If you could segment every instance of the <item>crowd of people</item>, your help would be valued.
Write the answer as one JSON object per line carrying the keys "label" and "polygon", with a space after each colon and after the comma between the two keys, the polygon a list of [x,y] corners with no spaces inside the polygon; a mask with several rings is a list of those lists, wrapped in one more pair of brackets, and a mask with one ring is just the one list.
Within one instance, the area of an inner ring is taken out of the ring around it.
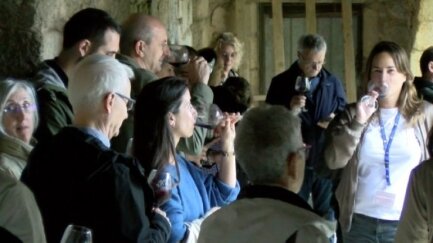
{"label": "crowd of people", "polygon": [[[374,46],[367,60],[363,79],[364,97],[351,105],[347,103],[341,80],[324,67],[327,51],[326,39],[317,34],[307,34],[299,37],[296,61],[286,70],[272,79],[264,105],[251,108],[251,88],[249,82],[238,74],[238,69],[243,57],[243,44],[233,33],[225,32],[217,36],[212,46],[198,50],[186,45],[188,62],[174,66],[167,61],[174,51],[170,47],[166,28],[158,18],[140,13],[132,14],[120,25],[105,10],[86,8],[74,14],[64,25],[62,49],[57,57],[42,62],[34,76],[26,80],[7,78],[0,82],[0,242],[61,242],[69,225],[83,226],[91,229],[93,242],[432,242],[433,213],[432,192],[429,188],[433,175],[433,162],[429,160],[433,147],[430,141],[433,116],[433,47],[426,49],[420,60],[422,77],[414,77],[410,69],[408,54],[396,42],[382,41]],[[211,125],[212,105],[219,107],[221,116],[216,124]]]}

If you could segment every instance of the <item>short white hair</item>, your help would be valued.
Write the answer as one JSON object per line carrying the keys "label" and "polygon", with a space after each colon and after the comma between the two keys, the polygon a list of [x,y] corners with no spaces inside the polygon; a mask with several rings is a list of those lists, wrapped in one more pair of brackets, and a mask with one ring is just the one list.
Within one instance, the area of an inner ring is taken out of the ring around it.
{"label": "short white hair", "polygon": [[117,92],[129,97],[131,94],[124,94],[125,88],[134,74],[130,68],[111,57],[99,54],[93,54],[86,57],[78,63],[73,72],[70,80],[68,84],[68,97],[75,113],[80,112],[84,112],[88,113],[97,112],[104,97],[107,93],[113,92]]}
{"label": "short white hair", "polygon": [[286,108],[278,105],[265,105],[247,111],[236,130],[235,150],[239,164],[246,173],[249,180],[256,184],[271,183],[278,182],[282,177],[287,165],[287,159],[290,153],[298,151],[303,145],[301,133],[301,120]]}

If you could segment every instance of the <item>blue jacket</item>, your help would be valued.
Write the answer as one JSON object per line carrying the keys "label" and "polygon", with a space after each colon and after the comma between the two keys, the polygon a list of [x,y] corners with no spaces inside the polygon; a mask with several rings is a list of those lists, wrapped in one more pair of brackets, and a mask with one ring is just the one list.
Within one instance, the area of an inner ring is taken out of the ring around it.
{"label": "blue jacket", "polygon": [[[319,160],[324,140],[324,129],[316,125],[320,120],[328,117],[332,113],[338,113],[344,110],[346,103],[345,93],[342,85],[339,79],[324,68],[323,67],[318,76],[320,79],[318,86],[313,93],[307,93],[306,109],[309,111],[300,113],[300,117],[302,120],[302,134],[305,143],[311,145],[310,155],[307,161],[307,166],[315,166]],[[277,105],[282,105],[290,109],[290,102],[293,96],[298,95],[295,89],[295,83],[297,76],[301,76],[303,73],[296,60],[289,69],[278,75],[273,78],[267,94],[266,103]]]}

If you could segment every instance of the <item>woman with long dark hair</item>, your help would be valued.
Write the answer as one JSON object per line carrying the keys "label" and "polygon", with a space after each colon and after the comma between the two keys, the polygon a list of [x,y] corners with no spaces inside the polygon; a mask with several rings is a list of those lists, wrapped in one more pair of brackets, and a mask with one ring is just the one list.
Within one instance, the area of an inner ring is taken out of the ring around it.
{"label": "woman with long dark hair", "polygon": [[223,206],[236,199],[239,190],[239,186],[236,179],[236,168],[234,150],[235,124],[237,120],[230,117],[225,118],[220,125],[220,133],[222,148],[224,152],[224,159],[218,164],[219,170],[216,176],[209,175],[177,153],[175,149],[181,137],[190,137],[193,133],[197,113],[190,101],[190,95],[187,85],[184,80],[174,77],[168,77],[153,82],[145,86],[139,96],[135,107],[134,126],[133,155],[139,159],[148,174],[153,170],[169,172],[174,180],[178,185],[173,190],[169,201],[160,206],[167,213],[172,225],[172,230],[170,242],[177,242],[194,233],[190,230],[196,227],[203,218],[212,208]]}

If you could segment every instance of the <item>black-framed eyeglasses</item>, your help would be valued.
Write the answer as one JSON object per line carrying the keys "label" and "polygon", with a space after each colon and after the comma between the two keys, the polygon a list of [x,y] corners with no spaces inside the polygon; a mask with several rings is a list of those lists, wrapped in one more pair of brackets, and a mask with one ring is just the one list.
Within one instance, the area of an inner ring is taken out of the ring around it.
{"label": "black-framed eyeglasses", "polygon": [[35,111],[36,109],[36,104],[29,102],[24,102],[23,104],[13,103],[6,105],[3,111],[6,114],[17,114],[21,112],[25,113],[29,113]]}
{"label": "black-framed eyeglasses", "polygon": [[135,100],[128,97],[117,92],[115,92],[115,94],[122,98],[126,101],[127,110],[129,111],[133,109],[135,102]]}

